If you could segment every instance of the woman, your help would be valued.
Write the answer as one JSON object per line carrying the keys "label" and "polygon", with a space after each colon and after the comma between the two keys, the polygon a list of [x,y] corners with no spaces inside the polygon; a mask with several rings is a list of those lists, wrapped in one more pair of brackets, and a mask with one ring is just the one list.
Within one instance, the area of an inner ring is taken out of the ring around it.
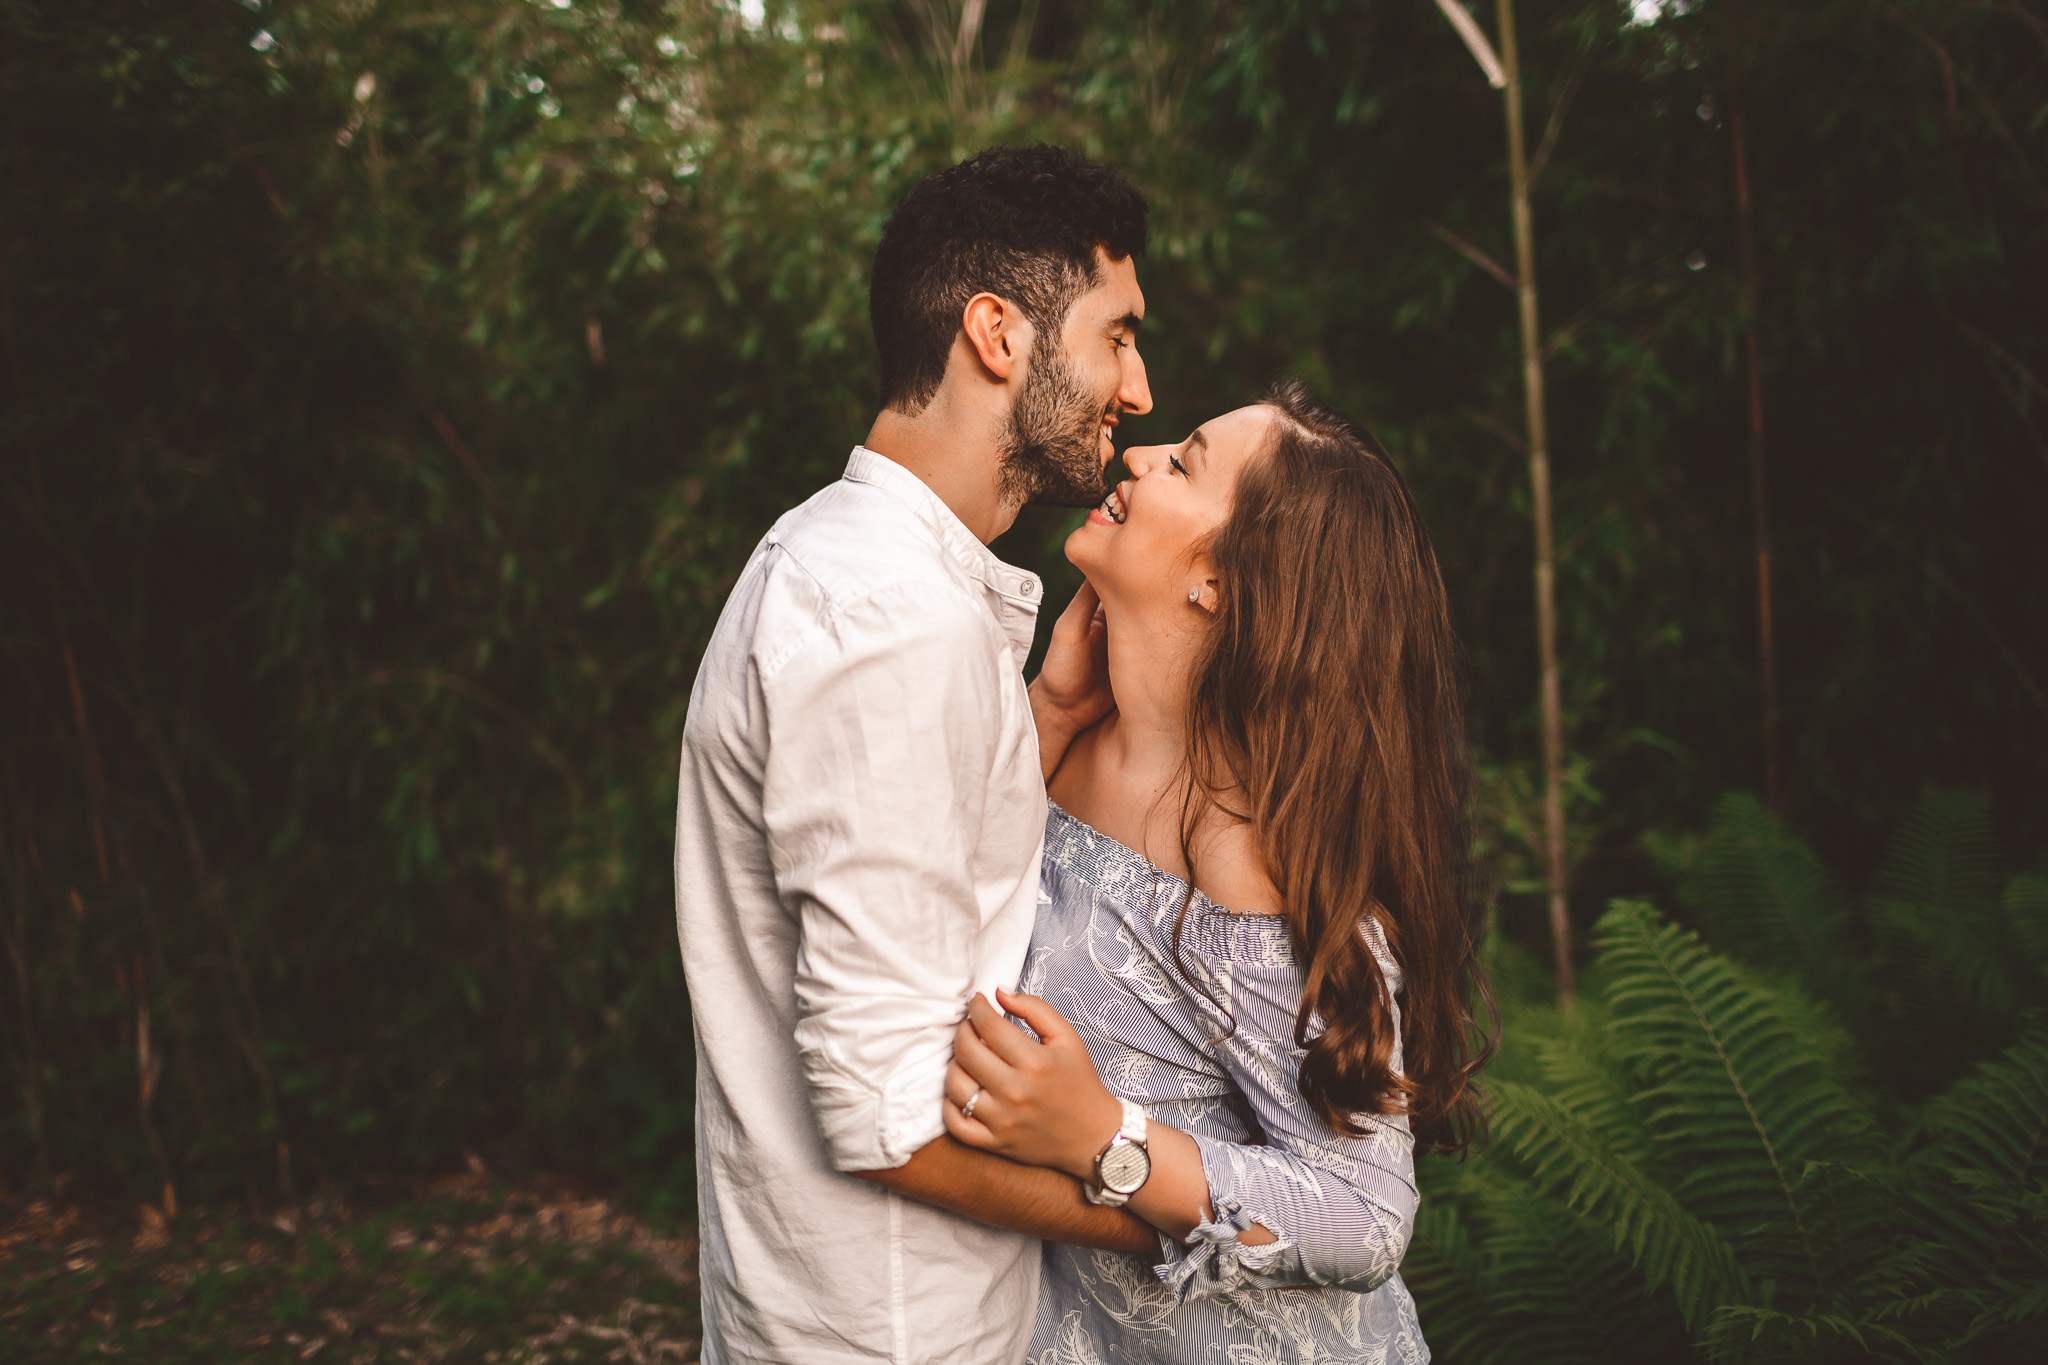
{"label": "woman", "polygon": [[1049,1243],[1031,1359],[1036,1365],[1116,1365],[1136,1361],[1421,1361],[1429,1355],[1398,1273],[1416,1204],[1411,1148],[1460,1149],[1477,1119],[1469,993],[1482,989],[1460,893],[1462,737],[1445,594],[1429,540],[1401,479],[1369,434],[1288,384],[1258,404],[1209,421],[1178,446],[1130,450],[1128,478],[1066,543],[1100,600],[1116,709],[1075,741],[1052,777],[1042,905],[1020,994],[997,997],[1029,1035],[977,995],[947,1078],[946,1126],[961,1142],[1080,1177],[1098,1202],[1121,1202],[1161,1232],[1160,1261]]}

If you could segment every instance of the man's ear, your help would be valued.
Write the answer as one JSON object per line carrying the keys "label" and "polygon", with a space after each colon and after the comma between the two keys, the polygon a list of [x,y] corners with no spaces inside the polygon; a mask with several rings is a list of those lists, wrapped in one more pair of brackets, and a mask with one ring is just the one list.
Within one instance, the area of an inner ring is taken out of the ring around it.
{"label": "man's ear", "polygon": [[985,370],[995,379],[1005,382],[1018,374],[1034,335],[1031,325],[1015,305],[995,294],[983,292],[972,297],[964,308],[962,322],[963,332]]}

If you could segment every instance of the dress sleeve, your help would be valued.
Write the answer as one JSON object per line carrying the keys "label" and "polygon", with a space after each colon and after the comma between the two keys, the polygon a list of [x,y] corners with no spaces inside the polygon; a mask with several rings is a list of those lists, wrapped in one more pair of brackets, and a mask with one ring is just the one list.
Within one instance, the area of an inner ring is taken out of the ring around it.
{"label": "dress sleeve", "polygon": [[[1167,1260],[1156,1271],[1181,1300],[1240,1289],[1312,1284],[1369,1292],[1395,1274],[1405,1253],[1417,1205],[1411,1134],[1406,1116],[1367,1116],[1365,1135],[1353,1138],[1332,1131],[1301,1096],[1297,1083],[1303,1052],[1292,1036],[1301,983],[1298,968],[1233,961],[1225,966],[1235,1028],[1214,1046],[1217,1056],[1243,1093],[1265,1134],[1266,1145],[1236,1143],[1196,1134],[1215,1217],[1192,1230],[1185,1245],[1161,1237]],[[1277,1239],[1261,1246],[1242,1244],[1237,1235],[1256,1222]],[[1398,969],[1381,957],[1391,987],[1398,983]]]}
{"label": "dress sleeve", "polygon": [[886,590],[835,612],[787,659],[765,661],[763,687],[770,738],[763,782],[763,813],[778,891],[796,932],[796,1043],[817,1124],[836,1170],[894,1169],[942,1132],[943,1080],[957,1022],[964,1016],[981,922],[972,861],[999,742],[989,718],[1001,711],[1000,688],[1022,685],[1006,673],[994,622],[965,595],[939,585],[911,584]]}

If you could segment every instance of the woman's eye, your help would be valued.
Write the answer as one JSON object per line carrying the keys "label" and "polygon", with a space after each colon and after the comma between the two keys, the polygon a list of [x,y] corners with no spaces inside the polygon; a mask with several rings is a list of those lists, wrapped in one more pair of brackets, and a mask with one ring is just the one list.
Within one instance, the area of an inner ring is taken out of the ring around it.
{"label": "woman's eye", "polygon": [[1188,474],[1185,466],[1177,455],[1169,455],[1169,462],[1172,468],[1184,477]]}

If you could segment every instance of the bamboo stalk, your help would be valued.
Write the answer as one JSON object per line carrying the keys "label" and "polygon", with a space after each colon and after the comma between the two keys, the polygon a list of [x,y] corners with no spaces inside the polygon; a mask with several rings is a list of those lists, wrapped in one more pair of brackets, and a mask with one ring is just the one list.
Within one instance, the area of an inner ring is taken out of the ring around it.
{"label": "bamboo stalk", "polygon": [[[1517,298],[1536,552],[1535,567],[1544,766],[1544,854],[1555,971],[1560,1000],[1569,1004],[1575,988],[1567,897],[1567,862],[1562,788],[1563,728],[1556,637],[1554,538],[1543,365],[1535,275],[1530,190],[1518,49],[1512,0],[1497,0],[1501,45],[1498,55],[1460,0],[1435,0],[1493,87],[1503,90],[1517,268],[1512,282]],[[1562,120],[1563,91],[1552,125]],[[1555,139],[1546,136],[1545,159]]]}
{"label": "bamboo stalk", "polygon": [[1521,80],[1513,0],[1497,0],[1515,247],[1518,312],[1535,539],[1535,576],[1544,764],[1544,845],[1548,890],[1548,915],[1553,943],[1554,967],[1560,999],[1570,1001],[1575,989],[1566,888],[1567,870],[1562,786],[1563,732],[1555,599],[1554,529],[1543,368]]}
{"label": "bamboo stalk", "polygon": [[107,784],[89,721],[75,658],[60,618],[60,647],[80,743],[81,765],[87,786],[91,823],[102,891],[111,886],[112,876],[106,840],[104,814]]}
{"label": "bamboo stalk", "polygon": [[1024,0],[1017,17],[1013,24],[1008,52],[1007,61],[1012,64],[1028,59],[1039,6],[1039,0]]}
{"label": "bamboo stalk", "polygon": [[1729,121],[1732,144],[1739,273],[1747,376],[1747,448],[1750,482],[1758,641],[1758,676],[1763,782],[1766,807],[1781,810],[1777,693],[1766,434],[1759,329],[1760,289],[1753,223],[1754,216],[1747,161],[1747,145],[1737,36],[1734,31],[1741,13],[1732,0],[1723,36],[1726,45]]}
{"label": "bamboo stalk", "polygon": [[[36,1184],[47,1184],[51,1175],[46,1132],[33,975],[28,964],[31,954],[27,909],[26,830],[17,832],[11,823],[0,827],[0,862],[4,862],[13,920],[3,933],[19,1001],[19,1026],[8,1030],[10,1055],[19,1074],[22,1099],[34,1149],[34,1178]],[[15,799],[12,771],[6,772],[4,811],[10,822],[18,819],[23,804]],[[17,838],[24,844],[19,854],[13,846]]]}
{"label": "bamboo stalk", "polygon": [[280,1198],[289,1205],[296,1198],[288,1142],[278,1087],[268,1061],[265,1025],[241,938],[224,899],[223,881],[215,872],[205,850],[195,811],[185,792],[171,745],[150,691],[147,673],[133,660],[129,661],[134,694],[124,699],[136,739],[154,767],[171,804],[172,823],[182,839],[201,919],[213,930],[236,989],[221,1000],[223,1016],[256,1081],[264,1116],[274,1141],[275,1173]]}
{"label": "bamboo stalk", "polygon": [[135,1044],[138,1110],[140,1125],[159,1168],[166,1216],[174,1214],[176,1206],[175,1183],[168,1154],[160,1138],[154,1118],[153,1102],[162,1069],[162,1055],[152,1047],[147,971],[141,951],[133,955],[128,978],[132,983],[132,1005],[135,1016]]}
{"label": "bamboo stalk", "polygon": [[964,73],[970,63],[985,15],[986,0],[966,0],[962,11],[953,52],[953,66],[956,73]]}

